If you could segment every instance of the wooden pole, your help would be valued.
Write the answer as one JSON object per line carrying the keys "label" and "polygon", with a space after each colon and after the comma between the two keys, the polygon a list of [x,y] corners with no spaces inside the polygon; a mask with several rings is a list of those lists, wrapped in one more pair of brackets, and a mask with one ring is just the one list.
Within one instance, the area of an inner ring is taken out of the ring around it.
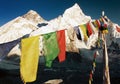
{"label": "wooden pole", "polygon": [[103,84],[110,84],[110,80],[109,69],[109,63],[107,50],[106,39],[105,34],[102,34],[103,42]]}

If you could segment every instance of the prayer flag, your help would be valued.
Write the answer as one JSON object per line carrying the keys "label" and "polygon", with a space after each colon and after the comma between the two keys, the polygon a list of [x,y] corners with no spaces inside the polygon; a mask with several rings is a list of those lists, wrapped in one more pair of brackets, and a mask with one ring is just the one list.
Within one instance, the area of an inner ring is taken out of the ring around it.
{"label": "prayer flag", "polygon": [[83,33],[84,37],[84,41],[87,41],[88,37],[87,35],[87,31],[86,24],[82,24],[84,25],[80,25],[80,27]]}
{"label": "prayer flag", "polygon": [[94,27],[98,30],[99,29],[99,25],[96,19],[94,22],[93,20],[93,23]]}
{"label": "prayer flag", "polygon": [[78,39],[81,40],[82,40],[81,34],[80,31],[79,26],[75,26],[74,29],[76,33]]}
{"label": "prayer flag", "polygon": [[21,76],[25,84],[27,82],[32,82],[36,80],[36,76],[38,67],[39,51],[39,36],[35,36],[33,37],[22,39],[21,44],[21,57],[20,66],[20,70]]}
{"label": "prayer flag", "polygon": [[89,22],[90,26],[91,27],[94,34],[97,32],[95,31],[98,31],[95,27],[92,22]]}
{"label": "prayer flag", "polygon": [[103,19],[101,18],[98,20],[101,22],[103,22]]}
{"label": "prayer flag", "polygon": [[44,43],[43,41],[44,47],[44,51],[45,55],[46,65],[47,67],[51,67],[52,63],[52,62],[58,55],[59,51],[57,37],[56,32],[51,32],[53,33],[45,34],[43,36]]}
{"label": "prayer flag", "polygon": [[90,36],[93,32],[89,22],[87,23],[88,35]]}
{"label": "prayer flag", "polygon": [[66,48],[65,35],[65,30],[59,30],[61,31],[57,31],[57,35],[58,43],[60,51],[58,55],[59,61],[60,62],[61,62],[65,61],[66,57]]}
{"label": "prayer flag", "polygon": [[101,25],[101,24],[99,20],[96,20],[96,22],[98,26],[99,29]]}
{"label": "prayer flag", "polygon": [[120,29],[117,25],[116,28],[117,32],[120,32]]}

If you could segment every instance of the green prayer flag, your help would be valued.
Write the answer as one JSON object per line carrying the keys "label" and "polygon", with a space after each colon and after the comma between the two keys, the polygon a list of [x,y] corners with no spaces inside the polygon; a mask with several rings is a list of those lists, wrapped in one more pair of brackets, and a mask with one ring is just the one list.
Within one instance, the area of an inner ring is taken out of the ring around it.
{"label": "green prayer flag", "polygon": [[57,38],[56,32],[51,32],[53,33],[45,34],[43,35],[43,39],[44,43],[43,41],[44,45],[44,50],[46,62],[46,66],[49,67],[51,67],[52,63],[53,60],[58,56],[59,50]]}

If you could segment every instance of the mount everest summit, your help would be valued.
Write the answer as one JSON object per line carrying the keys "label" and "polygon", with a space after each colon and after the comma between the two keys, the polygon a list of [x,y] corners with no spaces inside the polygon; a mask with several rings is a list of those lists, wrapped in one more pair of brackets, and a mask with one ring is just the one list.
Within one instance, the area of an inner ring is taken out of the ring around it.
{"label": "mount everest summit", "polygon": [[[92,46],[96,46],[94,45],[97,40],[98,32],[97,32],[89,37],[87,43],[86,43],[82,41],[78,40],[74,32],[73,27],[77,26],[81,24],[85,24],[89,21],[93,21],[91,17],[84,14],[82,10],[81,9],[78,4],[75,4],[75,5],[65,10],[65,12],[61,15],[56,18],[53,19],[49,21],[45,20],[35,11],[31,10],[29,12],[22,16],[16,17],[16,18],[12,20],[0,27],[0,46],[3,46],[1,47],[0,48],[0,58],[2,58],[5,56],[9,56],[16,55],[20,56],[21,55],[20,48],[20,39],[13,47],[12,45],[4,46],[6,44],[11,43],[18,40],[18,39],[22,38],[27,35],[29,36],[33,36],[37,35],[44,34],[48,33],[65,29],[66,33],[66,51],[81,52],[89,58],[87,55],[91,54],[89,53],[93,54],[94,53],[90,51],[91,47]],[[119,45],[120,39],[120,33],[116,31],[116,26],[120,26],[117,24],[113,23],[107,18],[109,21],[107,22],[109,29],[109,33],[107,37],[107,47],[115,49],[116,47],[111,43],[117,44],[120,49],[120,43]],[[40,46],[40,48],[42,48],[42,43]],[[39,28],[39,25],[43,25],[41,26]],[[39,42],[41,43],[43,42]],[[45,24],[47,25],[44,25]],[[8,48],[10,49],[7,49]]]}

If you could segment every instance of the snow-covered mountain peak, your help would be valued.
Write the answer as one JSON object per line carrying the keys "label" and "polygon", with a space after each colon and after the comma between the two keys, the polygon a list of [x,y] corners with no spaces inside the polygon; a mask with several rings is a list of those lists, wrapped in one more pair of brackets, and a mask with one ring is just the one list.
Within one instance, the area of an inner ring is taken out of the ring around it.
{"label": "snow-covered mountain peak", "polygon": [[80,24],[87,23],[90,19],[91,21],[91,17],[84,14],[83,12],[77,3],[76,4],[69,8],[65,10],[64,15],[63,13],[63,18],[65,21],[66,22],[72,26],[76,26]]}
{"label": "snow-covered mountain peak", "polygon": [[86,23],[91,20],[91,17],[84,14],[83,12],[77,3],[76,2],[73,6],[65,10],[65,12],[61,15],[60,15],[56,18],[49,21],[49,22],[53,27],[58,29],[58,30],[70,28],[69,27],[79,26],[78,25]]}
{"label": "snow-covered mountain peak", "polygon": [[43,22],[45,20],[36,12],[37,11],[31,10],[29,11],[24,15],[22,17],[32,22],[36,23]]}
{"label": "snow-covered mountain peak", "polygon": [[12,41],[22,37],[23,36],[27,34],[29,34],[33,31],[37,29],[37,26],[32,22],[24,18],[19,16],[19,17],[16,18],[12,20],[0,27],[0,37],[1,41],[0,39],[0,44]]}
{"label": "snow-covered mountain peak", "polygon": [[69,13],[73,14],[77,13],[78,15],[78,12],[80,16],[84,16],[84,13],[83,12],[77,3],[75,4],[71,7],[65,10],[64,14],[62,15],[66,14],[70,14]]}

